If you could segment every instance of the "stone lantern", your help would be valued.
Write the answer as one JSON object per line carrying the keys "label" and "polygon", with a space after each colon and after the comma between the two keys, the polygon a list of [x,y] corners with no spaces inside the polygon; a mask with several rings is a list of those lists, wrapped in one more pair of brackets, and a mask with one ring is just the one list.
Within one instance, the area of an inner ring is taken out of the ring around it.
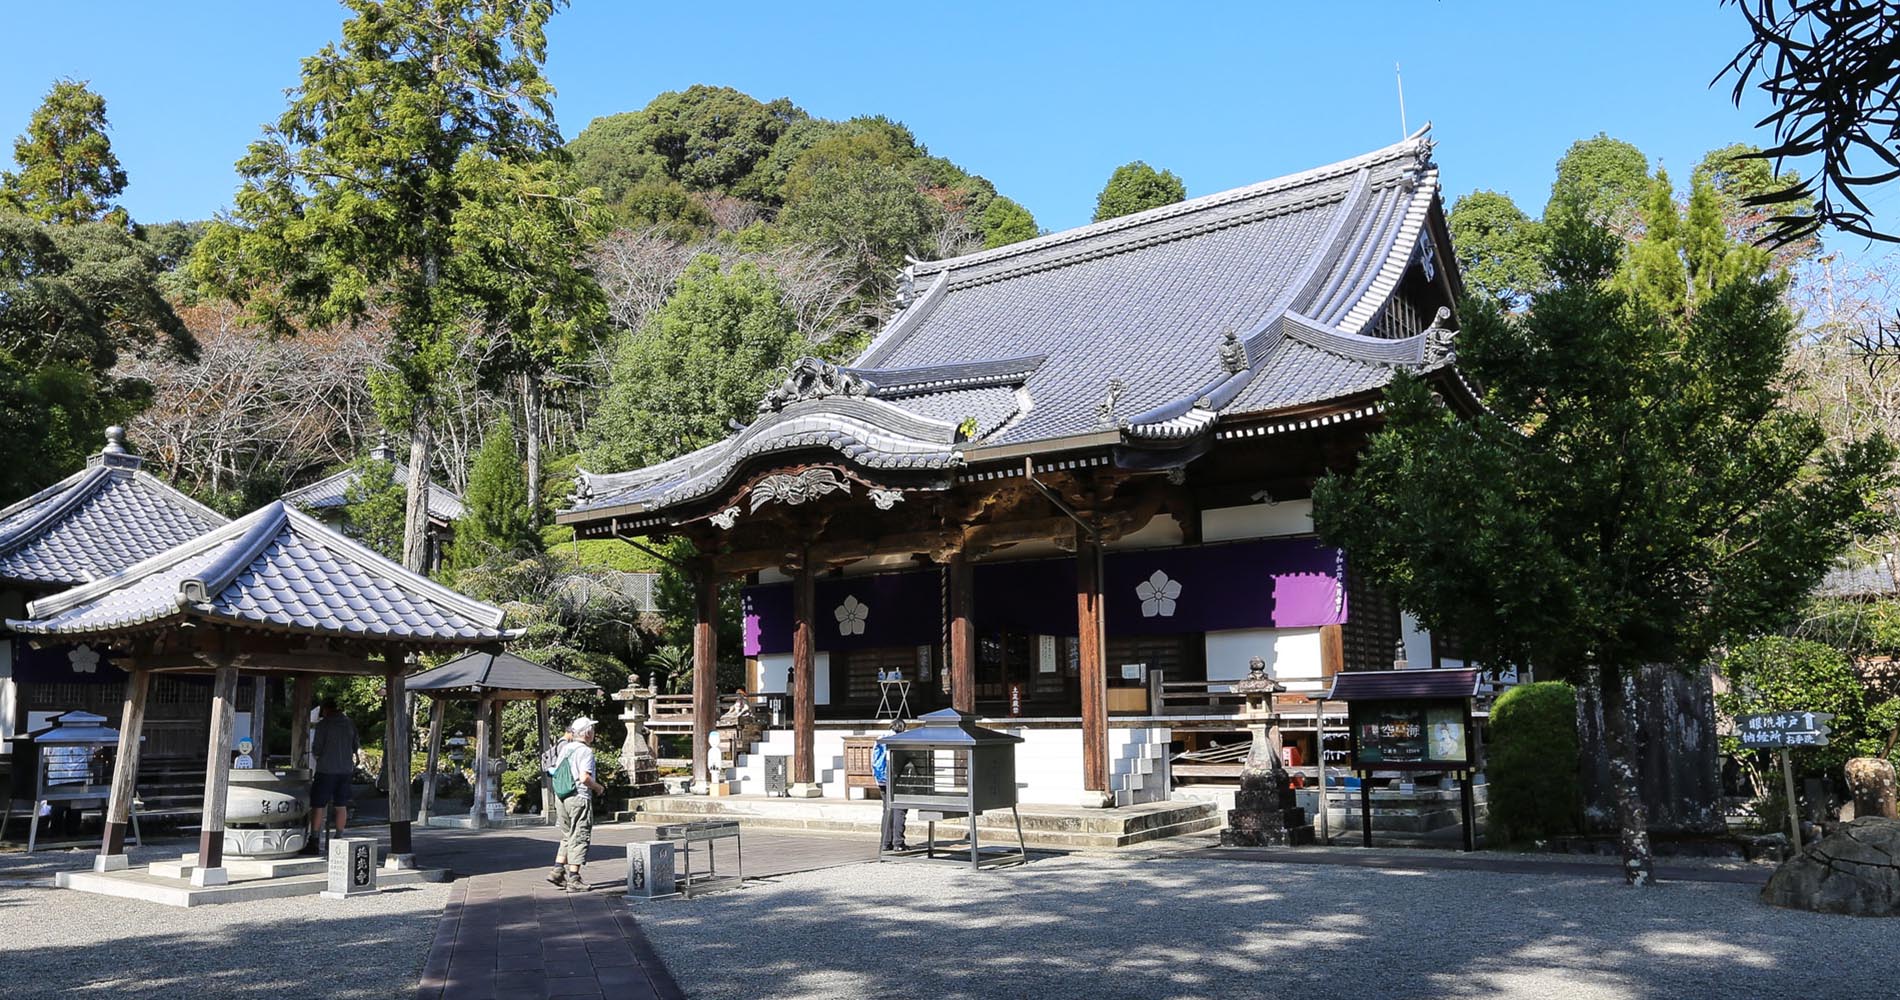
{"label": "stone lantern", "polygon": [[1248,677],[1232,685],[1231,691],[1246,698],[1242,714],[1252,736],[1251,750],[1242,766],[1235,806],[1228,814],[1228,828],[1221,832],[1223,846],[1268,846],[1311,842],[1311,828],[1306,824],[1304,810],[1293,804],[1293,797],[1281,753],[1282,740],[1272,697],[1286,688],[1267,674],[1263,658],[1251,658]]}
{"label": "stone lantern", "polygon": [[649,700],[655,693],[653,689],[641,685],[638,674],[631,676],[627,687],[611,695],[612,699],[625,703],[620,718],[626,725],[626,738],[620,753],[621,764],[632,782],[631,797],[662,794],[664,789],[657,772],[657,763],[650,749],[645,724]]}

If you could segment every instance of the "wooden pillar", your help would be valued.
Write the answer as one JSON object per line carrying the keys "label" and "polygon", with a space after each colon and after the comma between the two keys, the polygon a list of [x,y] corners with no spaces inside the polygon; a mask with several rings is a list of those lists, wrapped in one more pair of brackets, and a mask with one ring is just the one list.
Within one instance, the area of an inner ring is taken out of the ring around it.
{"label": "wooden pillar", "polygon": [[197,867],[192,876],[195,885],[224,884],[228,879],[222,866],[222,844],[235,718],[235,701],[238,679],[237,669],[225,657],[216,669],[214,678],[203,805]]}
{"label": "wooden pillar", "polygon": [[951,555],[948,566],[949,584],[949,650],[952,706],[959,711],[975,714],[975,663],[977,652],[973,613],[973,572],[966,552],[959,551]]}
{"label": "wooden pillar", "polygon": [[123,711],[102,846],[96,869],[103,871],[124,867],[124,849],[125,833],[136,788],[143,720],[151,682],[151,671],[134,665],[127,679]]}
{"label": "wooden pillar", "polygon": [[[550,713],[548,695],[544,693],[536,696],[537,736],[537,766],[550,748]],[[540,782],[543,817],[551,824],[556,822],[555,801],[550,783],[544,774]]]}
{"label": "wooden pillar", "polygon": [[473,763],[474,781],[470,815],[479,826],[486,814],[487,790],[488,749],[490,742],[490,722],[492,715],[492,698],[485,696],[479,700],[476,712],[476,727],[475,754]]}
{"label": "wooden pillar", "polygon": [[268,676],[261,672],[252,676],[253,690],[251,704],[251,735],[253,743],[253,757],[257,768],[268,768],[267,713]]}
{"label": "wooden pillar", "polygon": [[1319,631],[1322,678],[1330,678],[1344,669],[1343,625],[1334,624],[1321,626]]}
{"label": "wooden pillar", "polygon": [[815,582],[808,559],[796,569],[792,586],[793,610],[792,675],[794,728],[793,755],[791,763],[793,788],[789,792],[794,797],[818,797],[823,791],[815,783],[815,682],[816,658],[814,621],[815,605]]}
{"label": "wooden pillar", "polygon": [[1089,532],[1078,525],[1076,535],[1076,593],[1083,750],[1083,784],[1086,804],[1110,804],[1112,800],[1108,779],[1108,732],[1106,702],[1105,626],[1101,550]]}
{"label": "wooden pillar", "polygon": [[441,696],[430,698],[430,707],[424,783],[418,821],[426,825],[434,813],[437,789],[440,750],[446,702]]}
{"label": "wooden pillar", "polygon": [[390,826],[390,845],[387,868],[413,868],[411,788],[413,771],[410,706],[406,694],[406,678],[403,654],[391,651],[387,656],[387,688],[386,701],[385,766],[388,777],[388,807]]}
{"label": "wooden pillar", "polygon": [[691,756],[695,789],[702,794],[711,791],[708,772],[708,741],[718,713],[716,624],[719,610],[719,583],[709,561],[701,564],[694,579],[696,616],[693,637],[693,716]]}
{"label": "wooden pillar", "polygon": [[303,769],[309,765],[309,715],[314,697],[315,678],[311,675],[299,674],[294,679],[291,710],[290,748],[292,769]]}

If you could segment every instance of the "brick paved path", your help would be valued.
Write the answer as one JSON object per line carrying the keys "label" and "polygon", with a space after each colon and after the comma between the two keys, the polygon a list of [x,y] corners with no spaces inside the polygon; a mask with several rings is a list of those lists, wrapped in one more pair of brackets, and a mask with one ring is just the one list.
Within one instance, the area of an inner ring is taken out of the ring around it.
{"label": "brick paved path", "polygon": [[[431,830],[418,834],[418,850],[430,864],[450,866],[459,877],[439,923],[417,992],[418,1000],[465,1000],[606,996],[635,1000],[684,998],[680,989],[644,937],[624,896],[624,844],[652,838],[650,827],[606,826],[596,829],[592,859],[584,873],[594,889],[583,894],[558,890],[545,880],[558,836],[544,828],[474,832]],[[751,831],[744,834],[745,875],[757,878],[869,860],[876,856],[874,838]],[[738,860],[727,847],[716,857],[721,873],[729,872]]]}

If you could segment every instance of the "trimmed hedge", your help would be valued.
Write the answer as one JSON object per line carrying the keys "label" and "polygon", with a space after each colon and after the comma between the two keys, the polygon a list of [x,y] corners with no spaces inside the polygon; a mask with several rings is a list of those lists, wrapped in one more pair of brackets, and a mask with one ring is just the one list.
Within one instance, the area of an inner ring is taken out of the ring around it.
{"label": "trimmed hedge", "polygon": [[1516,686],[1497,699],[1491,711],[1487,767],[1490,821],[1495,843],[1541,839],[1577,833],[1581,808],[1575,690],[1564,682],[1540,682]]}

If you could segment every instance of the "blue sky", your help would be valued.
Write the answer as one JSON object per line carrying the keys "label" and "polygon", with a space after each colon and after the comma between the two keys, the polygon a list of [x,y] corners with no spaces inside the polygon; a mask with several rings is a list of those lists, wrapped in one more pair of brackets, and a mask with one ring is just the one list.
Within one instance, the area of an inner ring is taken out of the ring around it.
{"label": "blue sky", "polygon": [[[1193,194],[1208,193],[1338,159],[1394,141],[1401,133],[1393,63],[1403,63],[1407,115],[1413,127],[1432,120],[1446,189],[1454,195],[1484,186],[1508,192],[1532,215],[1542,210],[1556,160],[1573,140],[1603,131],[1634,143],[1682,180],[1704,150],[1736,140],[1764,140],[1751,126],[1766,108],[1752,96],[1739,111],[1710,81],[1744,39],[1739,14],[1713,0],[1579,4],[1374,1],[1294,4],[1114,3],[1076,4],[639,3],[580,0],[551,23],[548,67],[564,134],[575,135],[594,117],[639,108],[658,92],[701,82],[734,86],[765,100],[786,95],[816,116],[883,113],[907,123],[932,150],[986,176],[1053,230],[1087,222],[1095,194],[1115,166],[1136,158],[1176,171]],[[0,61],[0,139],[17,135],[54,77],[86,78],[109,102],[115,146],[132,179],[123,201],[141,221],[204,217],[231,203],[234,163],[297,79],[298,61],[335,36],[343,10],[328,0],[8,3],[6,58]],[[1900,213],[1897,185],[1875,195],[1875,208]]]}

